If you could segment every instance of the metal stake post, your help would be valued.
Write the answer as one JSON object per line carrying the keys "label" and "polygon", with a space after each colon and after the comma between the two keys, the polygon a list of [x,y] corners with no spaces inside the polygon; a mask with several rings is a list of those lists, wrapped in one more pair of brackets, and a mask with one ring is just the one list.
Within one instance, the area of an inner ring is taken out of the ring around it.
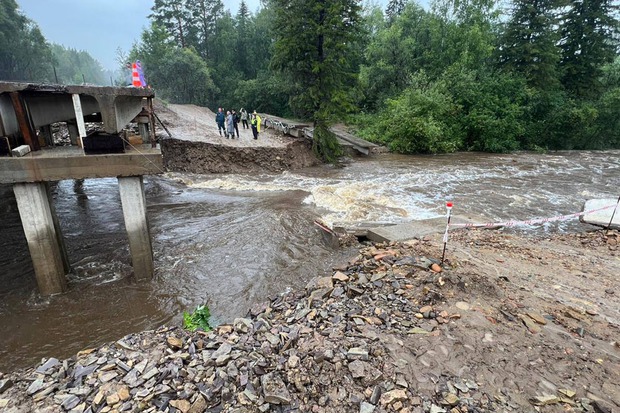
{"label": "metal stake post", "polygon": [[453,202],[448,202],[446,203],[447,213],[447,221],[446,228],[443,239],[443,248],[441,261],[441,265],[443,265],[447,246],[449,226],[451,218],[451,211],[453,206]]}

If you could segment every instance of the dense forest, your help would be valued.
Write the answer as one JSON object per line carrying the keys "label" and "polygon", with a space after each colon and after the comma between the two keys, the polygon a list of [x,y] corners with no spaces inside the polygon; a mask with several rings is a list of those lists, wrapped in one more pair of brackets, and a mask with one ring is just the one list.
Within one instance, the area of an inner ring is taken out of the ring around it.
{"label": "dense forest", "polygon": [[[340,151],[328,128],[332,123],[345,121],[365,138],[380,142],[401,153],[439,153],[465,150],[499,152],[516,150],[597,149],[620,148],[620,57],[619,6],[616,0],[435,0],[426,8],[414,1],[391,0],[384,9],[376,5],[363,5],[357,0],[263,0],[259,9],[251,12],[243,0],[235,13],[225,9],[222,0],[154,0],[149,24],[126,58],[141,60],[149,82],[159,96],[171,102],[199,104],[210,107],[243,108],[312,121],[315,127],[315,148],[320,157],[332,161]],[[47,44],[35,24],[15,11],[14,0],[5,0],[0,9],[0,77],[13,80],[22,77],[51,80],[53,66],[63,81],[79,81],[82,73],[88,73],[87,81],[97,83],[97,65],[86,53]]]}
{"label": "dense forest", "polygon": [[618,3],[610,0],[514,0],[508,3],[489,0],[435,0],[427,10],[413,1],[391,0],[384,12],[379,6],[362,6],[355,0],[266,0],[258,11],[252,14],[243,1],[235,15],[224,9],[221,0],[156,0],[152,9],[151,24],[131,53],[142,60],[152,84],[167,99],[216,107],[245,107],[279,115],[313,120],[317,126],[343,120],[358,127],[358,133],[402,153],[433,153],[466,150],[503,152],[520,149],[599,149],[620,147],[620,70],[618,26]]}
{"label": "dense forest", "polygon": [[27,81],[52,82],[64,84],[80,84],[84,82],[101,85],[110,84],[109,75],[105,74],[100,64],[87,51],[80,51],[55,44],[48,43],[36,24],[21,13],[15,0],[1,0],[0,5],[0,80],[13,81]]}

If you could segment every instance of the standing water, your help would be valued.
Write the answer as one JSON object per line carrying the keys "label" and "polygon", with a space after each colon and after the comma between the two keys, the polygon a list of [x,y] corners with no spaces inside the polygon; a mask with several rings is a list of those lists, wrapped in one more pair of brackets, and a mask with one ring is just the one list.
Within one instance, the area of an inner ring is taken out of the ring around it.
{"label": "standing water", "polygon": [[[331,224],[353,225],[365,222],[391,223],[442,216],[445,200],[453,200],[455,216],[483,216],[490,220],[525,219],[577,212],[586,198],[617,198],[620,185],[620,151],[598,152],[567,152],[543,155],[524,153],[508,155],[458,154],[439,156],[405,156],[383,155],[354,162],[345,168],[336,169],[326,166],[275,175],[197,175],[175,174],[147,179],[146,189],[156,268],[155,280],[138,284],[132,281],[130,261],[116,179],[62,181],[53,187],[54,199],[73,269],[68,293],[43,299],[36,292],[33,270],[11,186],[0,186],[0,332],[0,372],[33,364],[44,356],[66,357],[84,348],[120,338],[125,334],[179,321],[181,312],[207,302],[216,321],[226,322],[245,314],[250,306],[284,290],[303,286],[311,277],[327,273],[333,264],[354,255],[352,249],[336,250],[326,244],[321,233],[312,224],[317,217]],[[570,231],[582,228],[574,220],[529,231]]]}

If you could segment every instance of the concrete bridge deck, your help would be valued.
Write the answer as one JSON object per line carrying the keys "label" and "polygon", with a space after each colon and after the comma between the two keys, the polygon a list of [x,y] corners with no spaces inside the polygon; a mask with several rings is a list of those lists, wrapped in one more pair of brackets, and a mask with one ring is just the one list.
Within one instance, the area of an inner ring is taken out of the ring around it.
{"label": "concrete bridge deck", "polygon": [[[135,278],[150,279],[153,274],[153,257],[146,211],[143,175],[160,173],[163,169],[161,150],[156,148],[152,102],[154,95],[152,89],[52,85],[0,82],[0,142],[5,153],[12,156],[0,157],[0,183],[12,183],[40,292],[45,295],[61,293],[68,288],[65,276],[71,269],[49,188],[49,181],[90,178],[117,177],[125,224],[128,235]],[[127,145],[120,132],[132,121],[138,122],[143,139],[150,140],[150,145]],[[50,124],[66,121],[73,146],[55,147]],[[84,121],[101,122],[105,132],[87,135]],[[84,148],[88,142],[91,154],[86,154]]]}

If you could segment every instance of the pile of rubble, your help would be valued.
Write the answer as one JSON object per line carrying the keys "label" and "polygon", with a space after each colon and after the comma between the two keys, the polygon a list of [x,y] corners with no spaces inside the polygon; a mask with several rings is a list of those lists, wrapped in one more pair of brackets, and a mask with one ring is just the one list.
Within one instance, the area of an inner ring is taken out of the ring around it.
{"label": "pile of rubble", "polygon": [[[62,361],[52,358],[45,360],[37,367],[0,378],[0,409],[9,412],[23,411],[89,413],[156,411],[189,413],[208,412],[344,412],[459,413],[516,411],[531,412],[544,406],[570,406],[578,411],[598,412],[596,401],[576,397],[576,391],[559,389],[552,395],[533,397],[527,406],[515,405],[508,395],[489,391],[473,371],[464,370],[458,375],[445,370],[438,374],[429,374],[424,386],[413,372],[418,368],[405,357],[399,359],[393,348],[402,348],[405,354],[415,354],[419,350],[412,345],[416,337],[449,337],[462,320],[460,311],[470,310],[468,303],[457,301],[455,291],[469,281],[437,266],[437,262],[422,255],[420,244],[379,244],[361,248],[359,256],[335,270],[332,276],[313,279],[303,291],[290,292],[253,307],[246,318],[237,318],[231,325],[220,325],[214,331],[190,333],[177,327],[163,327],[157,330],[129,335],[113,343],[82,351],[72,358]],[[548,321],[532,312],[523,316],[522,331],[540,332],[539,326]],[[420,369],[433,363],[420,359]],[[448,349],[438,345],[438,352],[447,355]],[[493,342],[493,335],[485,334],[484,341]]]}

